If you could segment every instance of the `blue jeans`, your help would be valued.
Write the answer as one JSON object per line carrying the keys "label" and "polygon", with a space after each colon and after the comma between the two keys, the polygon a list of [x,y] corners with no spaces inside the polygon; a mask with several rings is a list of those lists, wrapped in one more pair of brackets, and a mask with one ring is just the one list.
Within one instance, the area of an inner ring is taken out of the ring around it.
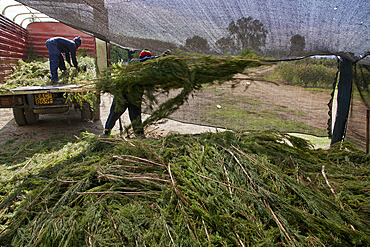
{"label": "blue jeans", "polygon": [[124,104],[122,108],[117,110],[116,107],[116,98],[114,98],[110,109],[110,112],[105,125],[105,131],[110,132],[111,130],[114,126],[116,122],[124,112],[125,112],[127,108],[129,112],[129,117],[132,124],[133,129],[135,133],[139,135],[143,135],[144,133],[142,126],[141,113],[141,107],[139,107],[134,104],[128,102]]}
{"label": "blue jeans", "polygon": [[67,70],[66,69],[66,68],[63,55],[62,54],[58,48],[57,44],[52,41],[48,40],[47,42],[46,40],[46,45],[49,51],[49,56],[51,77],[51,81],[54,82],[58,82],[58,71],[57,73],[58,68],[63,71]]}

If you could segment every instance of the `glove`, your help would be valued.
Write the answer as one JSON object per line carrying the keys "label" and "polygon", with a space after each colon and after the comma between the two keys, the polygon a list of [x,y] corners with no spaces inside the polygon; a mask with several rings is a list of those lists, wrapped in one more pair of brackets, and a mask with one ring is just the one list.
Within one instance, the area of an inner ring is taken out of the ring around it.
{"label": "glove", "polygon": [[167,51],[166,49],[166,51],[162,53],[162,56],[170,55],[172,52],[172,51],[168,49]]}

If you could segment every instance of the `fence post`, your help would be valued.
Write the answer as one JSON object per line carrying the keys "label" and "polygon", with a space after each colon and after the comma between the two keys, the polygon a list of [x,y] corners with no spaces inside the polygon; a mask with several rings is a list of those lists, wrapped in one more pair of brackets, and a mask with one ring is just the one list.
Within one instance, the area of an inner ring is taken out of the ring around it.
{"label": "fence post", "polygon": [[342,141],[345,132],[351,100],[352,80],[353,76],[352,71],[352,63],[349,59],[341,58],[339,65],[339,72],[338,93],[337,102],[338,102],[335,122],[333,132],[330,146],[338,142]]}
{"label": "fence post", "polygon": [[366,154],[369,154],[369,140],[370,142],[369,137],[370,139],[369,135],[370,137],[369,130],[370,114],[370,110],[368,109],[367,108],[366,119]]}

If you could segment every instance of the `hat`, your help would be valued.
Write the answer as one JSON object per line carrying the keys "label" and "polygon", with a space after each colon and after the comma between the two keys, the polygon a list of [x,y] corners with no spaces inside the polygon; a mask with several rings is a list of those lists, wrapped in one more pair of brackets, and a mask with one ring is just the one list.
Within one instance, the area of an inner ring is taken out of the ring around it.
{"label": "hat", "polygon": [[150,50],[146,49],[144,49],[140,52],[139,57],[140,58],[142,58],[146,56],[152,56],[152,52],[151,54]]}
{"label": "hat", "polygon": [[81,37],[76,37],[72,40],[78,45],[76,46],[80,46],[82,42]]}

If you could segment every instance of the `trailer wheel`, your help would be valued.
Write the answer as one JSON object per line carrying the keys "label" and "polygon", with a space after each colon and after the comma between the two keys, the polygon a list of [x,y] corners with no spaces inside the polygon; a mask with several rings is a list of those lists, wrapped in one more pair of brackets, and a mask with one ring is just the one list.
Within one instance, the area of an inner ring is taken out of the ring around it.
{"label": "trailer wheel", "polygon": [[90,121],[92,117],[90,106],[90,104],[86,102],[84,102],[83,104],[82,102],[81,113],[81,120],[84,121]]}
{"label": "trailer wheel", "polygon": [[100,105],[98,105],[98,107],[92,111],[92,120],[95,121],[100,120]]}
{"label": "trailer wheel", "polygon": [[37,124],[39,119],[39,114],[34,113],[30,108],[26,107],[24,110],[26,120],[28,124]]}
{"label": "trailer wheel", "polygon": [[22,108],[13,108],[13,114],[15,121],[18,124],[16,125],[23,126],[27,124],[27,122],[25,116],[24,109]]}
{"label": "trailer wheel", "polygon": [[93,111],[92,110],[89,103],[85,102],[82,104],[81,113],[81,117],[82,121],[95,121],[100,119],[100,107],[99,107]]}

